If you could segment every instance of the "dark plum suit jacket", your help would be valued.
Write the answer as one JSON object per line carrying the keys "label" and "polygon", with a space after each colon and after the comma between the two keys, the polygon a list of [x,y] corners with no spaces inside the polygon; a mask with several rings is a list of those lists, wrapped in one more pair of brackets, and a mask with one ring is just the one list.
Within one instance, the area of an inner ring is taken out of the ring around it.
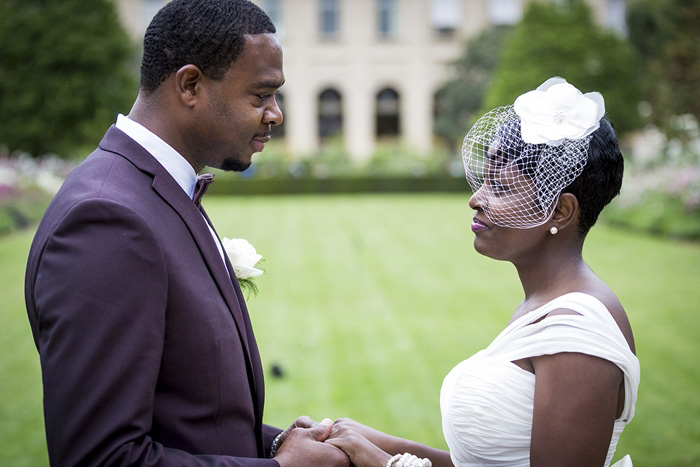
{"label": "dark plum suit jacket", "polygon": [[276,461],[264,458],[280,430],[263,424],[264,384],[261,363],[249,316],[231,265],[222,259],[201,212],[165,169],[148,152],[114,126],[106,134],[98,149],[71,173],[49,207],[39,227],[29,254],[25,290],[29,320],[40,357],[44,389],[44,409],[49,457],[52,465],[155,465],[278,466]]}

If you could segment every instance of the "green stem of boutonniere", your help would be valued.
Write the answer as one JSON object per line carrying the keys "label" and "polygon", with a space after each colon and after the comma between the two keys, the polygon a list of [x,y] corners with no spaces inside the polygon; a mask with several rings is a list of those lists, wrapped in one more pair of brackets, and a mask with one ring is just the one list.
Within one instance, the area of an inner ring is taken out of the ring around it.
{"label": "green stem of boutonniere", "polygon": [[248,278],[249,279],[238,279],[239,284],[242,291],[245,295],[247,300],[252,292],[254,297],[258,295],[258,288],[256,284],[255,284],[253,280]]}
{"label": "green stem of boutonniere", "polygon": [[[238,278],[238,272],[235,266],[234,267],[239,285],[242,291],[245,295],[246,300],[249,299],[251,294],[256,298],[258,294],[258,287],[254,280],[257,276],[245,278]],[[261,259],[256,265],[258,269],[264,273],[265,269],[259,267],[259,265],[265,261],[265,259]]]}

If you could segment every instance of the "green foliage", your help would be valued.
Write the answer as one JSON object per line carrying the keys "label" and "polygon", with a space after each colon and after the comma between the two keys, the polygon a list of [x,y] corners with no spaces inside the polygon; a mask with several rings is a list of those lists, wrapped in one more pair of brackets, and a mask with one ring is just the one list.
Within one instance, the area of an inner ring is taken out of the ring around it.
{"label": "green foliage", "polygon": [[696,0],[630,0],[628,7],[628,23],[630,40],[643,58],[644,68],[644,97],[651,105],[650,120],[670,135],[677,134],[671,122],[672,116],[689,113],[700,121],[700,37],[699,33],[700,21],[700,3]]}
{"label": "green foliage", "polygon": [[73,167],[73,163],[53,157],[32,158],[25,154],[18,157],[8,157],[0,152],[0,236],[22,229],[27,228],[39,222],[43,215],[46,208],[67,175]]}
{"label": "green foliage", "polygon": [[26,228],[39,222],[43,215],[50,201],[50,197],[44,193],[33,191],[16,197],[13,199],[0,196],[0,236],[7,234],[16,230]]}
{"label": "green foliage", "polygon": [[66,155],[78,148],[95,145],[118,112],[127,112],[135,91],[135,79],[128,66],[132,51],[128,37],[120,25],[114,5],[108,0],[0,0],[0,68],[3,74],[3,84],[0,88],[0,145],[6,145],[10,151],[21,150],[37,155],[52,153]]}
{"label": "green foliage", "polygon": [[[262,154],[254,156],[252,165],[246,172],[238,173],[216,171],[217,181],[246,179],[278,181],[287,179],[302,180],[321,180],[335,178],[352,178],[357,179],[382,177],[387,178],[456,177],[463,178],[461,161],[455,161],[454,157],[443,150],[435,150],[428,154],[417,151],[396,140],[386,140],[378,143],[372,155],[366,160],[354,160],[345,150],[341,138],[333,138],[322,145],[318,151],[305,157],[292,156],[279,142],[271,142]],[[453,174],[452,162],[457,162],[457,174]],[[259,186],[268,186],[266,183]]]}
{"label": "green foliage", "polygon": [[434,127],[435,134],[444,137],[452,149],[459,145],[467,131],[473,124],[483,106],[483,98],[491,82],[493,74],[499,63],[500,59],[502,44],[511,27],[499,26],[487,30],[475,38],[467,42],[464,54],[451,65],[456,76],[438,91],[437,102],[437,109]]}
{"label": "green foliage", "polygon": [[589,6],[581,0],[570,0],[566,2],[532,2],[528,7],[521,22],[508,37],[504,43],[501,62],[485,100],[485,110],[512,103],[518,95],[535,88],[552,76],[561,76],[583,92],[598,91],[604,95],[606,102],[606,111],[619,133],[638,128],[642,122],[636,110],[641,96],[638,83],[638,61],[634,50],[626,41],[594,24]]}
{"label": "green foliage", "polygon": [[700,240],[700,166],[694,165],[668,163],[662,166],[633,166],[625,176],[621,194],[603,213],[604,217],[612,223],[639,231],[644,231],[670,238]]}

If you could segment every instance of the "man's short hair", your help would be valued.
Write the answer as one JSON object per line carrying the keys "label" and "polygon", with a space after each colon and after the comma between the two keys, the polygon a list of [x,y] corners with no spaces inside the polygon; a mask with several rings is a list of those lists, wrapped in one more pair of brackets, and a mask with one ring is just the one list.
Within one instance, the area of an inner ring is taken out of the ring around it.
{"label": "man's short hair", "polygon": [[214,80],[221,80],[233,62],[238,58],[245,44],[245,35],[256,34],[275,33],[276,29],[268,16],[259,7],[247,0],[174,0],[162,8],[154,17],[145,33],[143,57],[141,67],[141,90],[151,94],[172,74],[185,65],[190,64],[198,66],[206,76]]}

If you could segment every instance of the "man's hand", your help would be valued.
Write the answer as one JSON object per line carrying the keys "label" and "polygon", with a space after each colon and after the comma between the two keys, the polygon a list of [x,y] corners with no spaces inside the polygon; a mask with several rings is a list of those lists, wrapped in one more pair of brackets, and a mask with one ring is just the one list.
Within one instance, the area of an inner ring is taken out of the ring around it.
{"label": "man's hand", "polygon": [[307,416],[300,416],[285,430],[280,434],[277,444],[278,451],[293,429],[297,428],[312,428],[319,423]]}
{"label": "man's hand", "polygon": [[320,423],[316,423],[308,417],[300,417],[281,435],[275,460],[279,463],[281,467],[313,466],[348,467],[350,463],[348,456],[340,449],[324,442],[328,437],[333,425],[331,419],[325,419]]}

